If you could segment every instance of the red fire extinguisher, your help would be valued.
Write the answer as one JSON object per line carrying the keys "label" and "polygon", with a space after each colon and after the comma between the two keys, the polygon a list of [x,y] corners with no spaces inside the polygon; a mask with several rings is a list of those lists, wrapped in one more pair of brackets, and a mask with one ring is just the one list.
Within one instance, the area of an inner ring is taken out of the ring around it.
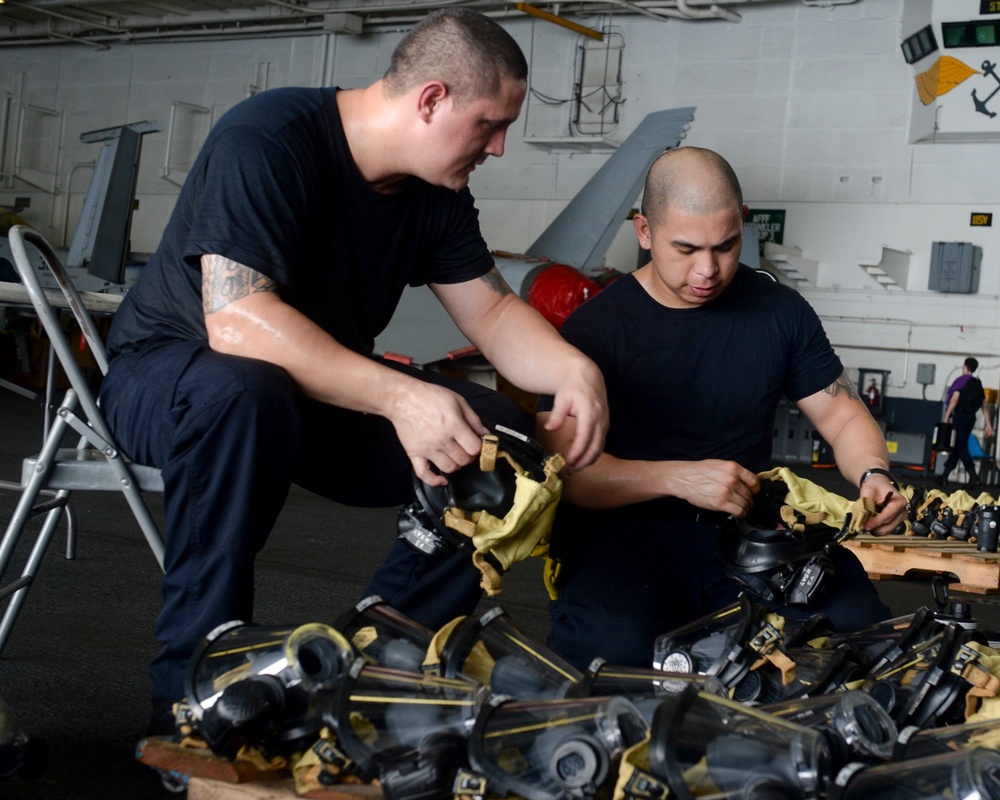
{"label": "red fire extinguisher", "polygon": [[875,379],[872,379],[871,385],[868,388],[865,393],[865,399],[868,406],[872,408],[878,408],[880,401],[880,393],[878,388],[877,388]]}

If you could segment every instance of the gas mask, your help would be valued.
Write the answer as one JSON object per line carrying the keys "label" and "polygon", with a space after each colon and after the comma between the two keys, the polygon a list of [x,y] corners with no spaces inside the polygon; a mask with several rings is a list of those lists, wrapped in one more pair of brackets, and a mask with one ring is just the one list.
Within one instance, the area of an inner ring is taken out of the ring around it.
{"label": "gas mask", "polygon": [[321,728],[324,709],[343,680],[355,655],[350,643],[332,627],[317,622],[300,626],[265,626],[233,621],[217,627],[203,641],[192,657],[186,677],[186,698],[195,732],[204,739],[215,754],[232,759],[245,744],[288,753],[313,744]]}
{"label": "gas mask", "polygon": [[794,666],[790,669],[785,668],[784,662],[775,659],[759,661],[753,670],[733,689],[732,698],[740,702],[761,705],[779,703],[790,699],[820,696],[828,693],[845,691],[849,685],[864,678],[865,672],[848,648],[784,647],[781,654]]}
{"label": "gas mask", "polygon": [[764,606],[754,603],[744,594],[736,602],[657,638],[654,644],[653,666],[666,672],[687,672],[716,677],[726,688],[737,690],[742,681],[756,682],[755,678],[749,678],[751,671],[760,659],[773,659],[787,670],[793,666],[783,655],[785,619],[773,614]]}
{"label": "gas mask", "polygon": [[919,759],[952,752],[977,748],[992,750],[1000,750],[1000,719],[988,719],[975,722],[922,729],[915,726],[908,726],[899,733],[893,755],[893,760],[900,761]]}
{"label": "gas mask", "polygon": [[832,633],[825,637],[825,646],[832,647],[846,646],[852,648],[867,669],[879,668],[909,648],[913,642],[925,637],[938,626],[927,607],[921,607],[915,613],[890,619],[862,629]]}
{"label": "gas mask", "polygon": [[514,563],[527,557],[547,555],[549,533],[562,490],[559,472],[566,463],[562,454],[548,456],[536,441],[498,425],[492,433],[485,435],[479,459],[449,475],[445,486],[432,486],[414,477],[415,501],[401,510],[398,519],[399,537],[421,552],[431,555],[460,548],[470,550],[473,563],[482,574],[482,586],[489,596],[501,593],[501,575]]}
{"label": "gas mask", "polygon": [[1000,800],[1000,754],[993,751],[974,749],[907,761],[865,767],[855,764],[846,767],[836,776],[836,784],[830,796],[840,800]]}
{"label": "gas mask", "polygon": [[971,641],[982,641],[981,635],[953,623],[937,623],[924,637],[910,641],[905,649],[900,648],[893,659],[882,660],[868,674],[865,688],[890,714],[900,726],[912,725],[921,728],[964,722],[977,697],[991,691],[994,697],[1000,687],[1000,682],[979,664],[980,654],[966,644]]}
{"label": "gas mask", "polygon": [[351,643],[359,655],[372,664],[412,672],[421,671],[429,647],[434,635],[433,631],[408,618],[387,604],[381,597],[374,595],[364,599],[338,619],[334,625]]}
{"label": "gas mask", "polygon": [[519,699],[548,699],[562,697],[572,693],[583,677],[581,673],[552,650],[526,633],[498,606],[478,617],[464,619],[451,631],[441,648],[441,672],[448,677],[465,677],[489,687],[492,693]]}
{"label": "gas mask", "polygon": [[673,697],[664,700],[654,716],[649,747],[649,761],[652,774],[667,783],[672,797],[688,800],[707,795],[717,798],[765,800],[824,797],[832,777],[831,756],[827,739],[821,732],[690,687]]}
{"label": "gas mask", "polygon": [[590,800],[607,791],[614,785],[621,756],[626,749],[642,741],[648,735],[648,726],[639,711],[624,697],[611,697],[547,700],[524,702],[495,696],[483,709],[476,723],[470,744],[470,758],[474,770],[484,778],[491,794],[502,796],[512,794],[527,800]]}
{"label": "gas mask", "polygon": [[484,687],[469,681],[401,671],[368,664],[359,658],[351,667],[328,719],[343,752],[353,763],[355,772],[365,781],[379,779],[384,796],[390,800],[412,800],[449,795],[457,771],[468,766],[468,738],[480,707],[489,693]]}
{"label": "gas mask", "polygon": [[[450,508],[468,514],[483,510],[501,519],[512,508],[516,491],[516,476],[518,472],[507,459],[502,459],[487,471],[477,460],[448,475],[448,483],[442,486],[431,486],[414,475],[412,479],[416,500],[400,512],[398,527],[401,538],[420,551],[430,554],[456,548],[473,549],[472,539],[447,524],[445,516]],[[490,435],[490,442],[510,456],[528,476],[537,481],[545,481],[544,466],[549,457],[537,442],[502,426],[497,426]]]}
{"label": "gas mask", "polygon": [[855,689],[805,698],[798,698],[760,707],[760,710],[792,722],[826,732],[836,770],[853,761],[872,763],[888,760],[892,755],[898,732],[895,724],[887,712],[867,693]]}
{"label": "gas mask", "polygon": [[728,690],[719,680],[711,676],[688,673],[666,672],[653,668],[625,667],[608,664],[604,659],[596,658],[589,666],[576,692],[577,696],[595,697],[600,696],[622,696],[634,704],[647,722],[651,723],[653,714],[665,696],[677,693],[694,683],[699,689],[721,696],[728,696]]}
{"label": "gas mask", "polygon": [[829,554],[837,542],[839,531],[826,525],[814,525],[799,531],[788,529],[770,529],[756,526],[747,521],[730,517],[720,527],[717,540],[717,552],[727,574],[742,587],[768,605],[787,605],[807,608],[816,606],[824,597],[835,576],[835,568]]}

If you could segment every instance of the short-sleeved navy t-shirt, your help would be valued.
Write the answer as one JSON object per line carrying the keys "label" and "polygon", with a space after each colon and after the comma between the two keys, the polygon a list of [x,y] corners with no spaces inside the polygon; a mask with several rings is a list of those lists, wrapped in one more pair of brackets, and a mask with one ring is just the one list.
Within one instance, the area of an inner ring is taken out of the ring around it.
{"label": "short-sleeved navy t-shirt", "polygon": [[202,308],[200,256],[218,253],[275,280],[281,298],[322,327],[344,345],[362,354],[372,351],[375,338],[386,327],[407,284],[456,283],[480,277],[494,265],[480,232],[477,212],[469,189],[456,192],[411,177],[395,194],[376,193],[364,180],[351,157],[337,106],[337,89],[280,88],[260,93],[235,106],[216,123],[193,166],[157,250],[126,297],[114,321],[109,341],[110,354],[137,350],[163,341],[207,339]]}
{"label": "short-sleeved navy t-shirt", "polygon": [[[605,450],[618,458],[654,460],[700,460],[716,458],[736,461],[755,473],[770,468],[774,413],[782,394],[795,402],[832,384],[844,371],[814,311],[799,294],[741,265],[732,283],[717,300],[699,307],[684,309],[666,308],[649,296],[633,275],[623,276],[576,310],[564,324],[561,334],[595,361],[605,375],[612,417]],[[539,408],[551,408],[545,398]]]}

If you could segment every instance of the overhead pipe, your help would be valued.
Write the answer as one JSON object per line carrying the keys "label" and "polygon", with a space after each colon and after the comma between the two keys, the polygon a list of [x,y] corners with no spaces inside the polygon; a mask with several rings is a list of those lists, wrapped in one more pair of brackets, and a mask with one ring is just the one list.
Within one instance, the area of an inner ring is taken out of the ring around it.
{"label": "overhead pipe", "polygon": [[57,12],[41,7],[36,3],[30,3],[18,2],[18,0],[4,0],[4,5],[14,8],[23,8],[33,10],[51,17],[57,18],[77,24],[100,28],[113,32],[117,30],[116,28],[93,20],[84,19],[66,14]]}
{"label": "overhead pipe", "polygon": [[[284,0],[268,0],[269,4],[290,11],[286,19],[273,18],[266,23],[256,24],[254,19],[201,21],[183,23],[192,27],[181,29],[167,25],[152,25],[147,31],[94,23],[92,27],[101,28],[104,32],[87,36],[60,34],[50,29],[49,33],[16,40],[0,40],[0,46],[33,46],[51,44],[57,39],[93,46],[106,42],[123,41],[127,42],[200,40],[206,38],[237,38],[286,36],[321,30],[324,12],[292,5]],[[570,13],[570,9],[587,14],[594,5],[643,15],[661,21],[668,18],[695,20],[720,19],[735,22],[741,21],[741,15],[727,9],[724,5],[747,5],[760,0],[633,0],[577,0],[561,5],[562,13]],[[339,12],[360,15],[367,25],[383,27],[387,25],[413,23],[427,11],[461,4],[466,0],[434,0],[430,2],[378,6],[366,5],[338,8]],[[508,18],[517,4],[517,0],[511,0],[491,7],[486,4],[479,8],[486,16]],[[31,7],[52,16],[62,16],[48,9],[64,5],[90,5],[85,2],[70,3],[59,0],[43,0]],[[800,0],[807,5],[836,5],[857,2],[857,0]],[[560,8],[560,3],[542,2],[531,7],[542,10],[545,6]],[[79,24],[86,22],[67,16],[63,17]],[[15,0],[10,5],[30,6]]]}
{"label": "overhead pipe", "polygon": [[700,9],[694,8],[688,0],[676,0],[677,8],[686,16],[692,19],[708,19],[712,18],[721,19],[732,22],[739,22],[743,19],[739,14],[725,9],[714,3],[706,8]]}

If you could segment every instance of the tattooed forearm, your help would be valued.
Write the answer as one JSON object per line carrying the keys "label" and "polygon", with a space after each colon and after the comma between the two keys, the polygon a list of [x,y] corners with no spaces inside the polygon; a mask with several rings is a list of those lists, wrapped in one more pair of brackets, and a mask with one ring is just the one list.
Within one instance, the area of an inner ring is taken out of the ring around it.
{"label": "tattooed forearm", "polygon": [[276,292],[277,288],[275,282],[254,270],[224,257],[212,254],[203,256],[201,260],[202,268],[202,288],[203,310],[206,316],[220,310],[231,303],[241,298],[257,292]]}
{"label": "tattooed forearm", "polygon": [[495,291],[502,296],[505,296],[512,293],[512,290],[499,272],[495,266],[480,279],[485,282]]}
{"label": "tattooed forearm", "polygon": [[859,395],[845,372],[832,384],[823,390],[828,394],[832,396],[837,396],[841,391],[846,392],[850,399],[858,399]]}

